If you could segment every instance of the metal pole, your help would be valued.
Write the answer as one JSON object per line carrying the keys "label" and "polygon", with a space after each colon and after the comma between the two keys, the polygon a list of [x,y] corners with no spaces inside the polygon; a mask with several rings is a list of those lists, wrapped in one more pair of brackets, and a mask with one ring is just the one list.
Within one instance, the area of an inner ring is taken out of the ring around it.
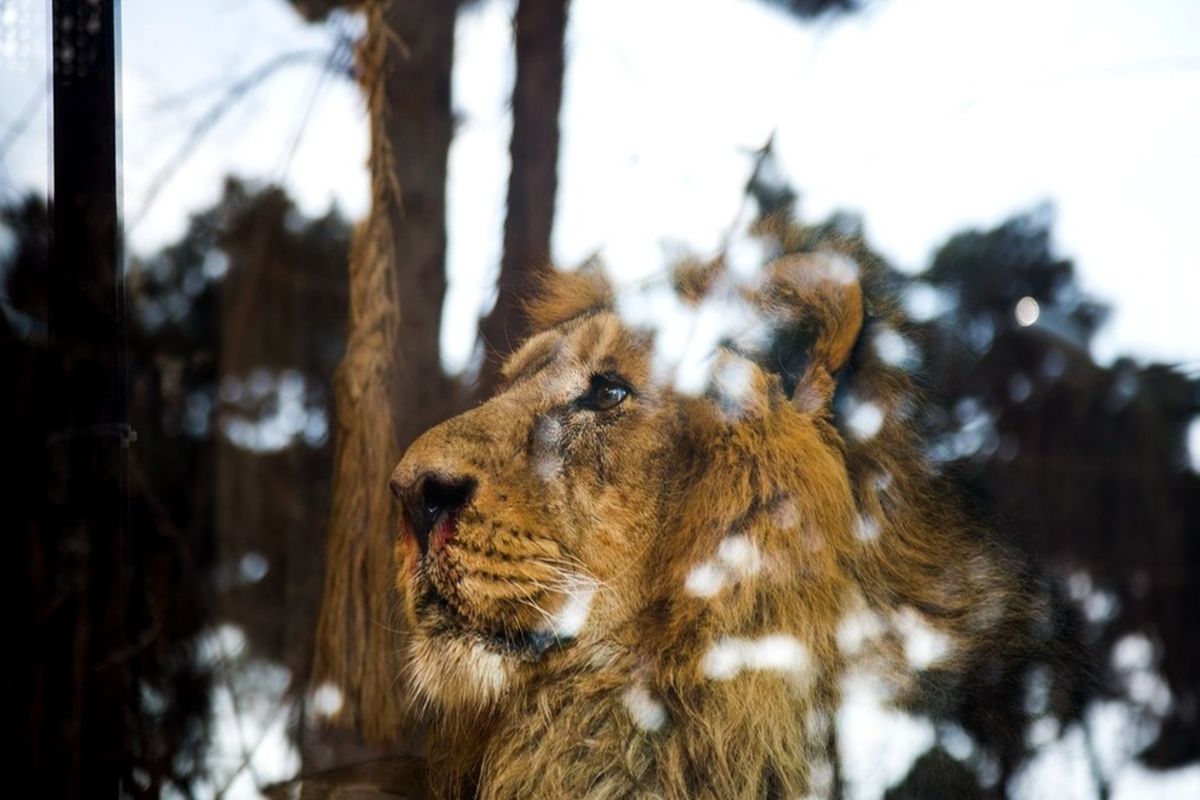
{"label": "metal pole", "polygon": [[129,431],[127,414],[125,309],[119,212],[118,31],[117,0],[52,0],[53,78],[52,236],[48,293],[48,330],[56,383],[48,395],[51,424],[48,440],[49,492],[47,551],[61,585],[61,601],[48,612],[45,622],[47,683],[58,688],[44,697],[42,769],[45,796],[116,796],[126,760],[124,726],[133,687],[127,661],[120,656],[129,650],[129,578],[132,566],[128,545],[127,482]]}

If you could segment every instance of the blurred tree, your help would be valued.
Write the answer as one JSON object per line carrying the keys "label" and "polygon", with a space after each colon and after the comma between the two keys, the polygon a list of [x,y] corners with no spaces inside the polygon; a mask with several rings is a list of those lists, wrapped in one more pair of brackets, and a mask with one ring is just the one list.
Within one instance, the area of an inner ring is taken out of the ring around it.
{"label": "blurred tree", "polygon": [[[1003,796],[1009,779],[1031,753],[1023,731],[1041,715],[1070,725],[1088,701],[1117,697],[1152,733],[1142,759],[1151,766],[1175,766],[1199,758],[1196,675],[1200,673],[1200,645],[1190,633],[1188,610],[1199,602],[1200,477],[1189,465],[1185,435],[1200,409],[1200,381],[1166,365],[1141,365],[1123,358],[1108,367],[1095,363],[1088,350],[1108,311],[1079,288],[1071,261],[1056,256],[1051,245],[1052,212],[1046,206],[989,230],[957,234],[938,250],[928,271],[913,277],[889,269],[864,239],[858,219],[841,213],[818,225],[797,222],[797,196],[775,170],[769,147],[761,155],[748,187],[762,214],[758,230],[784,252],[834,249],[885,268],[891,288],[903,298],[911,322],[910,338],[886,337],[887,357],[923,375],[928,402],[919,411],[931,442],[930,456],[965,489],[978,512],[1055,579],[1072,602],[1052,624],[1062,637],[1085,637],[1075,652],[1059,647],[998,674],[986,668],[952,692],[930,675],[924,697],[915,698],[914,711],[962,726],[1000,767],[995,784],[977,787],[983,796]],[[909,778],[888,797],[918,797],[946,774],[946,754],[939,752],[917,761]],[[1046,701],[1040,710],[1028,708],[1028,683],[1045,679]],[[1120,652],[1138,652],[1142,636],[1151,643],[1133,672]],[[1154,689],[1156,669],[1167,679],[1166,691]],[[1107,778],[1095,761],[1092,766],[1103,793]],[[968,765],[978,774],[985,772],[978,753]]]}
{"label": "blurred tree", "polygon": [[975,774],[939,746],[928,751],[919,758],[903,781],[886,791],[882,800],[918,800],[922,798],[953,798],[957,800],[972,800],[986,796],[979,786]]}
{"label": "blurred tree", "polygon": [[858,11],[864,7],[870,0],[760,0],[767,4],[781,7],[802,19],[808,20],[825,15]]}
{"label": "blurred tree", "polygon": [[350,227],[335,211],[313,221],[301,218],[282,191],[270,187],[253,193],[234,181],[227,185],[219,237],[199,268],[226,272],[221,283],[218,382],[215,393],[203,395],[219,433],[217,453],[217,555],[227,586],[220,599],[219,613],[243,626],[256,651],[286,666],[300,686],[308,681],[322,564],[318,554],[328,517],[328,485],[332,448],[328,446],[326,409],[331,399],[330,380],[343,351],[346,296],[345,262],[349,243]]}
{"label": "blurred tree", "polygon": [[130,309],[129,344],[130,421],[139,436],[130,453],[130,527],[135,544],[150,567],[140,579],[144,608],[137,609],[145,635],[144,654],[138,665],[139,703],[131,717],[137,735],[128,745],[136,779],[129,788],[137,796],[156,797],[171,789],[187,796],[208,778],[206,757],[211,743],[209,717],[213,681],[212,663],[197,657],[198,647],[211,623],[214,609],[215,529],[215,443],[208,435],[207,416],[198,400],[214,393],[218,358],[218,284],[201,277],[206,254],[215,246],[219,214],[205,211],[195,215],[181,240],[152,257],[149,264],[134,259],[126,285]]}
{"label": "blurred tree", "polygon": [[[302,698],[311,661],[322,561],[319,546],[328,518],[332,449],[327,433],[331,376],[343,352],[349,224],[334,210],[316,219],[304,218],[278,188],[250,185],[230,179],[218,204],[194,215],[181,240],[132,265],[130,287],[133,312],[133,415],[142,440],[133,457],[136,527],[171,545],[179,576],[158,586],[156,597],[204,600],[185,660],[231,696],[234,712],[257,699],[243,696],[236,665],[249,659],[283,665],[290,676],[289,691],[270,699],[282,717]],[[153,731],[162,707],[203,720],[211,697],[207,694],[177,705],[171,692],[156,688],[154,708],[142,709],[147,729]],[[213,771],[209,748],[226,743],[200,738],[197,752],[181,762],[194,764],[192,777],[174,776],[175,783],[187,786],[235,779]],[[220,638],[214,628],[235,625],[247,643],[244,651],[204,655]],[[320,754],[320,744],[309,741],[303,714],[295,714],[294,736],[303,755]],[[253,763],[253,742],[245,758]]]}
{"label": "blurred tree", "polygon": [[528,333],[520,307],[551,262],[550,243],[556,199],[559,144],[559,117],[562,97],[565,54],[564,47],[568,5],[566,0],[519,0],[514,22],[516,45],[516,73],[512,99],[511,172],[508,187],[503,249],[494,308],[480,321],[480,337],[488,352],[481,377],[481,392],[486,392],[495,382],[500,363]]}
{"label": "blurred tree", "polygon": [[[127,651],[111,655],[138,688],[123,715],[127,794],[157,797],[169,787],[184,795],[213,783],[209,718],[213,686],[229,670],[211,651],[213,625],[232,623],[245,632],[250,656],[286,665],[294,692],[304,689],[311,658],[321,565],[319,542],[326,526],[332,453],[326,432],[330,378],[343,347],[349,226],[335,211],[314,220],[301,217],[281,191],[230,181],[219,203],[194,215],[183,238],[149,257],[133,259],[128,288],[131,321],[128,339],[131,424],[139,437],[130,451],[129,548],[139,556],[127,564],[129,585],[137,587],[128,610],[135,641]],[[30,719],[36,725],[47,690],[39,665],[52,656],[38,622],[62,598],[64,575],[52,575],[57,537],[42,521],[45,396],[55,390],[46,370],[45,305],[48,217],[44,201],[31,197],[0,208],[0,374],[12,379],[13,392],[4,392],[5,484],[17,491],[7,508],[25,551],[12,561],[18,608],[30,606],[31,673],[15,682],[13,695],[28,698]],[[294,731],[304,754],[320,753],[301,723]],[[37,736],[18,738],[35,747]],[[39,763],[36,752],[21,763]],[[293,693],[278,700],[291,705]]]}
{"label": "blurred tree", "polygon": [[1157,713],[1162,732],[1146,756],[1151,765],[1170,766],[1200,758],[1200,734],[1195,717],[1200,655],[1189,610],[1200,605],[1200,582],[1193,577],[1200,564],[1200,477],[1188,465],[1186,429],[1200,411],[1200,382],[1166,365],[1142,365],[1125,358],[1105,367],[1093,361],[1088,349],[1108,310],[1081,291],[1071,262],[1052,255],[1049,210],[1041,209],[988,231],[959,233],[938,251],[930,268],[918,277],[917,292],[937,292],[947,299],[945,310],[922,325],[930,374],[938,376],[939,405],[929,420],[936,439],[935,454],[965,479],[982,505],[994,511],[1024,548],[1063,575],[1089,618],[1093,633],[1107,654],[1123,636],[1148,636],[1174,702]]}
{"label": "blurred tree", "polygon": [[311,21],[322,21],[337,9],[353,9],[361,6],[368,0],[288,0],[302,16]]}
{"label": "blurred tree", "polygon": [[47,293],[45,266],[49,258],[49,211],[44,199],[35,195],[29,195],[21,199],[0,207],[0,228],[6,232],[9,241],[0,251],[0,325],[18,339],[26,340],[44,337],[46,333]]}

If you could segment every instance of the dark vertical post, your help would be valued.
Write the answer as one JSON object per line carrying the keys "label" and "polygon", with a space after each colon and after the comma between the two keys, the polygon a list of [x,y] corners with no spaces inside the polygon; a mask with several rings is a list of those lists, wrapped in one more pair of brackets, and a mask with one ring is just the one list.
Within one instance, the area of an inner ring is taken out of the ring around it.
{"label": "dark vertical post", "polygon": [[51,423],[48,437],[49,489],[44,541],[48,573],[54,589],[44,610],[41,654],[48,690],[42,700],[41,745],[35,744],[34,772],[42,777],[42,796],[116,796],[125,761],[124,720],[131,692],[128,604],[131,564],[127,536],[127,450],[130,440],[126,409],[125,312],[119,210],[117,100],[117,0],[52,0],[53,88],[52,228],[48,312],[49,343],[54,360],[54,385],[47,394]]}
{"label": "dark vertical post", "polygon": [[514,20],[516,60],[516,72],[512,100],[513,129],[510,146],[511,170],[508,188],[503,251],[495,306],[479,325],[488,356],[481,377],[481,388],[486,392],[497,381],[499,364],[528,333],[520,306],[550,264],[550,243],[556,203],[560,131],[559,124],[565,64],[565,40],[568,0],[519,0]]}

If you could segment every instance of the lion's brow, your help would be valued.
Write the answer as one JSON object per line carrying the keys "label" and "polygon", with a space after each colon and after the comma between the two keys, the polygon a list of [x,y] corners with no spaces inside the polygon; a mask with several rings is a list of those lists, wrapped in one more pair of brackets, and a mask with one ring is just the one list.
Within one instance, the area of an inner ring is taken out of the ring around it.
{"label": "lion's brow", "polygon": [[515,383],[536,374],[551,363],[561,352],[564,337],[557,331],[547,331],[528,341],[503,368],[502,372],[508,383]]}
{"label": "lion's brow", "polygon": [[618,318],[611,316],[605,317],[590,316],[588,321],[595,330],[594,335],[584,341],[585,350],[582,354],[585,363],[597,363],[601,361],[603,356],[611,352],[615,341],[621,330],[621,324]]}

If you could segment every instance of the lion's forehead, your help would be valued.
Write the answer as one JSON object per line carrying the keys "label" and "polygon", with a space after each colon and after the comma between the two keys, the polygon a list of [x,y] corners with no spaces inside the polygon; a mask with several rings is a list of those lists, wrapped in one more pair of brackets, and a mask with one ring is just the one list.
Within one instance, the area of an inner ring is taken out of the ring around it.
{"label": "lion's forehead", "polygon": [[649,340],[629,329],[616,314],[608,311],[599,311],[572,319],[531,338],[509,358],[503,368],[503,373],[509,384],[517,384],[535,377],[545,378],[571,386],[584,383],[593,372],[618,372],[633,380],[645,379],[648,375],[645,366]]}

